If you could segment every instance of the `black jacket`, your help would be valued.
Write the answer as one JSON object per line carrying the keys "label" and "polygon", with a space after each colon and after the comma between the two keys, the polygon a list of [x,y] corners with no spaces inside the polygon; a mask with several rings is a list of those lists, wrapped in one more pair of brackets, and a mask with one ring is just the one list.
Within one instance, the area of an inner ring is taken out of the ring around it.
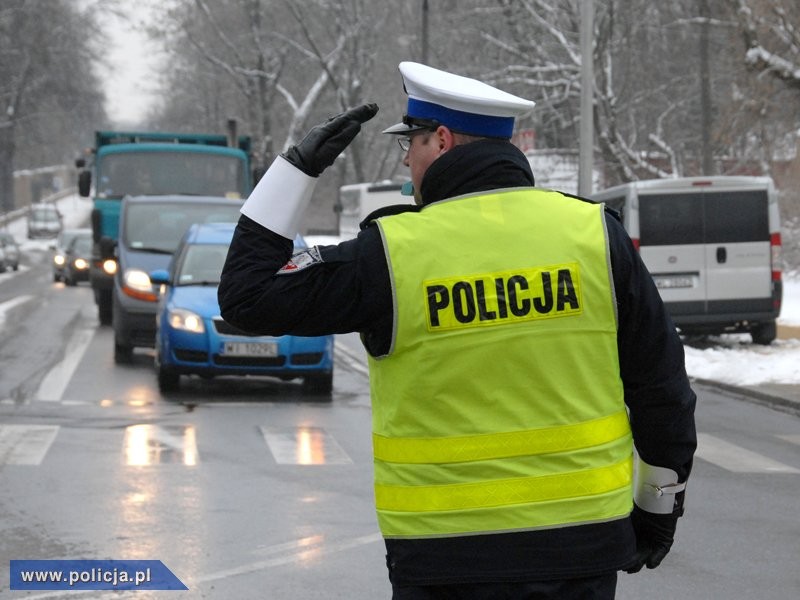
{"label": "black jacket", "polygon": [[[319,260],[291,275],[274,275],[290,258],[293,243],[243,216],[238,225],[222,276],[219,298],[223,318],[241,329],[264,334],[318,335],[358,331],[371,355],[382,355],[388,350],[392,323],[392,298],[383,245],[377,227],[366,222],[357,238],[337,245],[319,248]],[[645,462],[675,470],[682,482],[689,476],[696,439],[693,416],[695,397],[685,372],[683,348],[651,278],[618,219],[611,213],[606,214],[611,260],[619,316],[618,341],[621,374],[636,447]],[[387,562],[392,580],[397,583],[438,583],[484,581],[519,581],[579,577],[617,570],[629,563],[636,545],[629,519],[539,531],[417,540],[387,540]],[[534,185],[527,159],[510,143],[482,141],[453,148],[431,165],[420,188],[426,204],[472,192]]]}

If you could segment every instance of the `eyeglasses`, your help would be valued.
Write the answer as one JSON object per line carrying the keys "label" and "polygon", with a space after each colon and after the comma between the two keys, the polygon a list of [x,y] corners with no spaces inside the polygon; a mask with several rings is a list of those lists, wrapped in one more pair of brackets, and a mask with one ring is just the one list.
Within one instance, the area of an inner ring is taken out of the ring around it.
{"label": "eyeglasses", "polygon": [[405,136],[398,136],[397,139],[398,144],[403,152],[406,153],[408,152],[411,146],[413,138],[422,135],[430,135],[434,130],[423,129],[425,130],[416,130],[413,134]]}
{"label": "eyeglasses", "polygon": [[411,146],[412,141],[410,136],[398,136],[397,139],[398,144],[403,152],[406,153],[408,152]]}

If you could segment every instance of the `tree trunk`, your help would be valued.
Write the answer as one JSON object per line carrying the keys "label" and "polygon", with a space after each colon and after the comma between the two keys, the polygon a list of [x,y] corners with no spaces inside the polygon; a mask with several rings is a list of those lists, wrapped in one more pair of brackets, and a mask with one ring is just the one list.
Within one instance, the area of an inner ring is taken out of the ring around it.
{"label": "tree trunk", "polygon": [[9,121],[0,126],[0,212],[9,212],[15,208],[14,188],[13,179],[13,171],[15,148],[14,138],[15,126],[13,121]]}
{"label": "tree trunk", "polygon": [[713,152],[711,141],[711,134],[713,122],[712,107],[712,95],[710,75],[709,38],[710,33],[709,16],[710,18],[708,0],[699,0],[699,7],[701,20],[700,29],[699,58],[700,75],[701,137],[702,173],[707,176],[714,174]]}

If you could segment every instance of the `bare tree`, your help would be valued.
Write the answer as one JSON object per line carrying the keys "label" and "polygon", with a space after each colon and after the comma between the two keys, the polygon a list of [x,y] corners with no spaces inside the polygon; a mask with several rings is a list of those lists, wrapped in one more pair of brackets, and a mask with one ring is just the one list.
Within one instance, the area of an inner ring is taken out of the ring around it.
{"label": "bare tree", "polygon": [[[742,118],[747,118],[758,127],[752,127],[752,135],[748,149],[750,154],[762,158],[764,172],[774,174],[781,190],[781,210],[784,217],[784,246],[787,263],[796,265],[800,255],[800,148],[798,131],[800,127],[800,7],[795,0],[728,0],[735,9],[744,48],[736,54],[747,69],[747,75],[740,75]],[[774,168],[787,165],[786,159],[781,166],[773,161],[780,157],[785,159],[794,155],[793,168]]]}
{"label": "bare tree", "polygon": [[800,91],[800,7],[795,0],[729,0],[734,4],[739,19],[741,32],[745,47],[744,59],[747,65],[756,70],[778,79],[794,90]]}
{"label": "bare tree", "polygon": [[[729,0],[714,0],[655,3],[644,0],[608,0],[597,3],[594,52],[595,70],[594,99],[597,164],[603,166],[608,184],[639,178],[668,177],[730,171],[736,162],[729,155],[733,149],[745,147],[754,129],[741,118],[732,129],[730,120],[739,108],[736,96],[742,85],[732,51],[737,32]],[[464,4],[463,26],[450,42],[462,52],[450,58],[463,68],[538,101],[530,120],[520,125],[535,129],[537,146],[568,149],[577,147],[580,113],[579,1],[575,0],[475,0]]]}
{"label": "bare tree", "polygon": [[[198,97],[188,104],[192,94],[205,96],[205,106],[221,103],[226,111],[241,118],[243,128],[257,140],[263,163],[268,164],[276,153],[297,140],[320,114],[330,114],[362,101],[363,83],[369,77],[375,21],[369,16],[379,12],[364,0],[318,1],[299,3],[289,1],[243,0],[233,3],[213,3],[206,0],[183,0],[166,13],[159,34],[168,41],[174,61],[169,74],[171,90],[178,81],[179,91],[168,104],[167,111],[175,118],[177,106],[198,108]],[[356,152],[352,152],[353,169],[361,176],[366,172]],[[220,94],[220,87],[228,87],[234,93]]]}
{"label": "bare tree", "polygon": [[72,3],[61,0],[6,0],[0,9],[0,99],[0,208],[8,211],[14,207],[13,190],[13,172],[16,167],[66,162],[76,154],[80,137],[78,130],[90,123],[104,118],[100,85],[92,70],[93,57],[89,44],[92,34],[91,17],[79,14]]}

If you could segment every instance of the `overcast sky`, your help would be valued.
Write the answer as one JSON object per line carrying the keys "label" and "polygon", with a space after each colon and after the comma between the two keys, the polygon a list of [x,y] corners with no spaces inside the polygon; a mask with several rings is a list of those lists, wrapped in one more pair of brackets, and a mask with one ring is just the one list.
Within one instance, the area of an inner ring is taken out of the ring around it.
{"label": "overcast sky", "polygon": [[[127,122],[134,123],[142,119],[155,99],[158,69],[159,50],[140,29],[147,15],[147,10],[129,10],[129,22],[109,14],[102,16],[102,26],[108,31],[111,48],[108,54],[109,70],[102,73],[106,83],[105,89],[108,102],[106,106],[110,118],[119,123]],[[142,3],[131,1],[131,6],[141,7]]]}

